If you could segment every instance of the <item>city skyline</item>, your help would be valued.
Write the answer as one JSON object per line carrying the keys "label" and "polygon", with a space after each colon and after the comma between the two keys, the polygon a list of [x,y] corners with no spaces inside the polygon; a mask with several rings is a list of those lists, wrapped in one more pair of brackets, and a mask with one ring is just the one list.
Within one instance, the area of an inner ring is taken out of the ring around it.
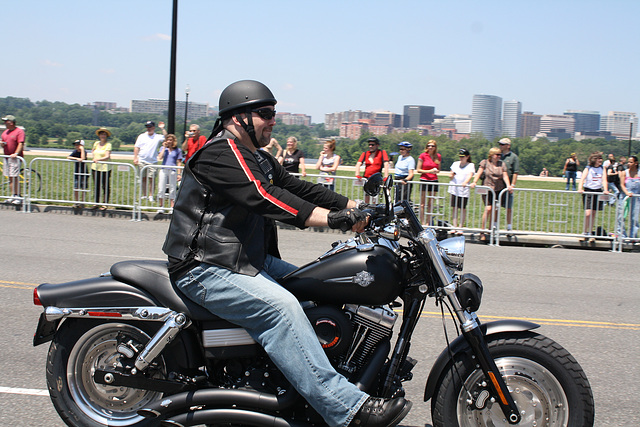
{"label": "city skyline", "polygon": [[[435,115],[471,114],[473,94],[490,94],[522,103],[522,110],[543,114],[561,114],[567,110],[640,112],[640,93],[635,70],[640,65],[633,30],[640,2],[579,0],[526,2],[490,1],[427,2],[418,0],[351,2],[328,1],[304,3],[284,0],[248,5],[252,13],[242,13],[235,4],[192,0],[179,2],[176,100],[185,100],[184,87],[191,86],[190,101],[216,105],[221,90],[234,81],[250,77],[268,84],[279,101],[278,111],[309,114],[314,123],[322,123],[326,113],[351,110],[403,112],[403,105],[435,106]],[[8,61],[3,68],[3,95],[82,104],[94,101],[113,102],[126,107],[131,99],[168,98],[169,54],[171,38],[171,1],[140,0],[135,2],[114,0],[107,3],[66,0],[51,2],[24,0],[13,4],[4,14],[5,53],[18,55],[20,61]]]}

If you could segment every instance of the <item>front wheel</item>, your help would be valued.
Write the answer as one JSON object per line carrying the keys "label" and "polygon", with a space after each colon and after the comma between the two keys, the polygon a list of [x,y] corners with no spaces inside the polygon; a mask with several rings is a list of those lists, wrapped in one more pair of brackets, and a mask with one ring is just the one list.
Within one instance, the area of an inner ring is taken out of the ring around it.
{"label": "front wheel", "polygon": [[[96,427],[113,426],[145,426],[156,425],[138,415],[136,411],[161,397],[161,393],[127,387],[103,385],[95,382],[93,376],[94,372],[99,369],[117,369],[122,366],[124,357],[117,349],[121,343],[140,347],[149,341],[149,335],[137,325],[122,323],[99,323],[88,321],[66,321],[58,331],[50,347],[47,359],[47,381],[51,399],[58,413],[67,425]],[[150,375],[155,378],[166,378],[166,368],[164,359],[160,357],[155,360]]]}
{"label": "front wheel", "polygon": [[[519,425],[528,426],[562,426],[573,427],[594,426],[594,404],[592,392],[584,371],[571,354],[553,340],[532,332],[502,334],[486,338],[490,353],[494,359],[523,418]],[[460,355],[444,376],[432,401],[432,419],[435,427],[505,426],[510,426],[499,405],[491,402],[483,373],[475,363],[464,355]]]}

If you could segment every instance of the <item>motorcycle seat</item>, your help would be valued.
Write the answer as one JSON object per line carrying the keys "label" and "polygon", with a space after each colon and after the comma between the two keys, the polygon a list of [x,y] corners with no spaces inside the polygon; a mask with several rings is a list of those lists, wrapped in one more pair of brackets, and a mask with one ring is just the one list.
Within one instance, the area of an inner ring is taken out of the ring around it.
{"label": "motorcycle seat", "polygon": [[170,279],[168,272],[168,263],[165,261],[132,260],[119,262],[113,265],[110,270],[111,275],[117,280],[144,290],[151,294],[154,297],[164,306],[178,312],[183,313],[192,320],[214,320],[221,319],[190,299],[174,286]]}

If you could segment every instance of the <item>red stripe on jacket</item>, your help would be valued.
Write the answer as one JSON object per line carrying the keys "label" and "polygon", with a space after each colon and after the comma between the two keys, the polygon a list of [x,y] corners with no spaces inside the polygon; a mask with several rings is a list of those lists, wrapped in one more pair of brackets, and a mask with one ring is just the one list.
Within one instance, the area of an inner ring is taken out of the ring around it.
{"label": "red stripe on jacket", "polygon": [[227,139],[228,142],[242,169],[247,177],[254,185],[259,194],[266,200],[294,216],[297,216],[298,210],[292,207],[271,195],[264,188],[259,180],[255,178],[255,177],[246,163],[243,157],[235,143],[232,139]]}

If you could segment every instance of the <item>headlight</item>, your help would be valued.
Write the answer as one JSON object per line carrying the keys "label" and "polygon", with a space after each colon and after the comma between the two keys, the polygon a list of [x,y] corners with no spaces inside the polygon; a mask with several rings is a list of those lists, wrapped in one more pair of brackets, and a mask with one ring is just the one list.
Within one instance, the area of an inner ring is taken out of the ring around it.
{"label": "headlight", "polygon": [[441,256],[448,268],[459,271],[463,270],[463,264],[465,248],[465,240],[464,236],[459,236],[450,238],[438,242],[438,248]]}

